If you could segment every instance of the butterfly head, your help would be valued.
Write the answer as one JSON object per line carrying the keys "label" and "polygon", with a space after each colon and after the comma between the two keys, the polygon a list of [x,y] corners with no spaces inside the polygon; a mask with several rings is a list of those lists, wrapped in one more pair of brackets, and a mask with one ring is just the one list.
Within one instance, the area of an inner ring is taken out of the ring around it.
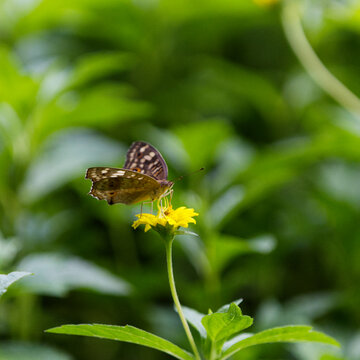
{"label": "butterfly head", "polygon": [[164,197],[168,195],[172,192],[172,188],[174,184],[172,181],[166,180],[158,180],[158,182],[160,186],[156,192],[156,193],[153,199],[159,199]]}
{"label": "butterfly head", "polygon": [[174,183],[173,181],[165,180],[158,180],[159,183],[161,187],[169,188],[169,189],[173,187]]}

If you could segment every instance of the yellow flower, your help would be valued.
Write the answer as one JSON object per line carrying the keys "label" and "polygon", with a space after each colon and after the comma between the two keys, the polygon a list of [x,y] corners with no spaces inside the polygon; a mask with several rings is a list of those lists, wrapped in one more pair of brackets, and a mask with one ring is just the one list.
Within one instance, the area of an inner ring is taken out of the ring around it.
{"label": "yellow flower", "polygon": [[174,231],[179,227],[187,228],[189,223],[197,224],[193,217],[199,215],[191,208],[181,207],[174,210],[170,204],[166,209],[160,208],[156,216],[152,214],[145,213],[136,215],[138,219],[133,223],[132,227],[135,229],[141,225],[145,225],[145,233],[153,227],[159,230],[159,226],[165,228],[169,228],[169,230]]}

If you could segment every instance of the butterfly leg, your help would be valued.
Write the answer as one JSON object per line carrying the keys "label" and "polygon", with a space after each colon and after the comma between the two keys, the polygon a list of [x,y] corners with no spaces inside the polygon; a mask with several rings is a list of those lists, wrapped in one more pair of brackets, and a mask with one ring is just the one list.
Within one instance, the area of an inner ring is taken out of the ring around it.
{"label": "butterfly leg", "polygon": [[162,201],[162,200],[160,197],[157,201],[157,205],[159,212],[161,215],[162,216],[164,216]]}
{"label": "butterfly leg", "polygon": [[170,197],[169,202],[169,206],[171,206],[172,199],[173,193],[173,189],[170,189],[170,193],[169,196],[170,194],[169,199]]}
{"label": "butterfly leg", "polygon": [[142,202],[142,205],[151,204],[151,215],[153,211],[153,201],[148,201],[146,202]]}

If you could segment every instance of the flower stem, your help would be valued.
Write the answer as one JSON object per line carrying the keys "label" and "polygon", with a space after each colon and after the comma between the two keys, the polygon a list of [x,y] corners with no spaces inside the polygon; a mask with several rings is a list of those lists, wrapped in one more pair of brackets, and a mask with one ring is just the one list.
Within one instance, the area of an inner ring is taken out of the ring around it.
{"label": "flower stem", "polygon": [[298,59],[308,73],[323,90],[329,94],[332,98],[349,111],[360,115],[360,99],[339,81],[324,65],[318,57],[307,39],[303,30],[299,13],[299,3],[295,1],[285,1],[282,16],[282,21],[285,34],[289,43]]}
{"label": "flower stem", "polygon": [[193,337],[188,324],[183,313],[179,299],[177,294],[173,272],[172,259],[172,246],[173,240],[169,241],[165,241],[166,252],[167,264],[168,276],[171,293],[172,297],[178,313],[186,334],[194,354],[197,360],[201,360],[200,356]]}
{"label": "flower stem", "polygon": [[213,341],[211,344],[210,359],[208,360],[215,360],[216,358],[216,353],[215,344]]}

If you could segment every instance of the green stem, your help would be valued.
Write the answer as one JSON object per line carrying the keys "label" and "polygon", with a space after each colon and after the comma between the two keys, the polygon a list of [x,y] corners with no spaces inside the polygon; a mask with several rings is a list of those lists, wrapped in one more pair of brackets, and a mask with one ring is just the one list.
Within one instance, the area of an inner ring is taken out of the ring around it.
{"label": "green stem", "polygon": [[177,294],[173,272],[172,259],[172,246],[173,240],[169,240],[165,242],[166,252],[167,264],[168,276],[171,293],[172,297],[178,313],[186,334],[194,354],[197,360],[201,360],[199,353],[192,335],[188,324],[183,313],[179,299]]}
{"label": "green stem", "polygon": [[336,101],[345,108],[354,113],[360,115],[360,99],[339,81],[324,65],[318,57],[309,42],[303,30],[299,13],[299,3],[296,1],[284,1],[284,5],[282,15],[282,21],[285,35],[290,45],[298,59],[305,69],[317,84]]}
{"label": "green stem", "polygon": [[210,359],[208,360],[214,360],[216,359],[216,355],[215,342],[212,342],[211,344]]}

